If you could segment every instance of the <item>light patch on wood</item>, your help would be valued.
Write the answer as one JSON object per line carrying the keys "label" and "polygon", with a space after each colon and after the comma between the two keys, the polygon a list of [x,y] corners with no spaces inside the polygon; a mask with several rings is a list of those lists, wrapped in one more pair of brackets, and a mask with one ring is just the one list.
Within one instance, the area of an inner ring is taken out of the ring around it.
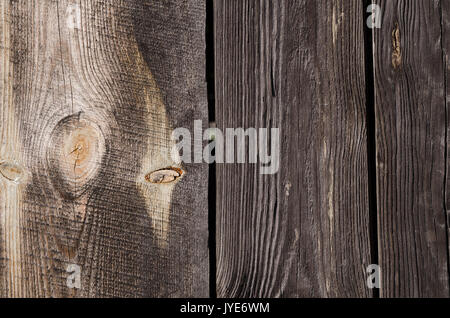
{"label": "light patch on wood", "polygon": [[[331,151],[328,147],[326,140],[324,140],[323,148],[323,152],[326,165],[328,165],[328,175],[326,179],[328,187],[327,192],[327,210],[329,229],[328,239],[329,249],[329,264],[332,269],[335,268],[334,259],[334,246],[335,242],[334,237],[334,199],[334,173],[333,166],[330,162]],[[330,294],[331,290],[331,276],[334,271],[332,270],[331,272],[327,272],[324,277],[325,281],[325,285],[327,294]]]}
{"label": "light patch on wood", "polygon": [[[334,172],[332,166],[333,165],[329,165],[328,172],[329,172],[328,191],[327,195],[328,201],[328,215],[330,227],[330,242],[333,242],[332,237],[333,239],[334,229]],[[333,246],[331,244],[330,248],[332,252]]]}
{"label": "light patch on wood", "polygon": [[338,35],[339,28],[345,13],[341,12],[338,17],[337,8],[337,4],[335,1],[333,5],[332,22],[332,30],[333,46],[334,44],[335,46]]}
{"label": "light patch on wood", "polygon": [[287,182],[285,185],[285,196],[288,197],[290,196],[290,189],[292,188],[292,184],[291,182]]}
{"label": "light patch on wood", "polygon": [[328,215],[330,230],[330,247],[331,251],[330,256],[333,250],[333,246],[334,222],[334,175],[333,166],[329,162],[329,154],[328,145],[325,139],[323,142],[323,152],[324,158],[328,163],[328,178],[325,180],[328,180],[328,189],[327,193],[328,207]]}
{"label": "light patch on wood", "polygon": [[402,62],[401,44],[400,37],[400,32],[398,23],[396,23],[394,28],[392,32],[392,64],[394,69],[398,69],[401,66]]}
{"label": "light patch on wood", "polygon": [[22,160],[22,147],[19,134],[19,125],[15,117],[12,82],[13,68],[10,53],[10,1],[0,1],[0,33],[1,37],[0,48],[0,137],[0,209],[1,235],[0,242],[4,243],[5,249],[2,255],[3,269],[1,285],[5,290],[6,297],[20,297],[26,295],[27,291],[26,280],[22,277],[21,264],[23,260],[22,224],[23,220],[22,195],[28,178]]}
{"label": "light patch on wood", "polygon": [[333,7],[332,22],[332,26],[333,44],[335,44],[336,43],[337,33],[338,26],[336,16],[336,10],[334,6]]}
{"label": "light patch on wood", "polygon": [[77,3],[72,3],[74,4],[69,4],[66,11],[66,19],[67,27],[72,30],[77,29],[81,29],[81,12],[80,5]]}
{"label": "light patch on wood", "polygon": [[[175,167],[181,165],[181,160],[179,156],[174,158],[172,150],[175,144],[171,137],[172,129],[168,121],[165,106],[161,94],[153,77],[136,45],[136,68],[138,73],[146,77],[148,85],[143,91],[146,103],[146,120],[151,130],[157,137],[153,140],[149,141],[147,151],[143,158],[141,168],[141,172],[136,181],[138,188],[145,199],[148,214],[152,220],[152,227],[157,238],[160,247],[166,248],[168,243],[168,238],[172,193],[177,181],[181,179],[178,177],[170,182],[157,182],[153,183],[147,181],[149,172],[167,170],[166,167]],[[167,175],[166,180],[171,179]]]}

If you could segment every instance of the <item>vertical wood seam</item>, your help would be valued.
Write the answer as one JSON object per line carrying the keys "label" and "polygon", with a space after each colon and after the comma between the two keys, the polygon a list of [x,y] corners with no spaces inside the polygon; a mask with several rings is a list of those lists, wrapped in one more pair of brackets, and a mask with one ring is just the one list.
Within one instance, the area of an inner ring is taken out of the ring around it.
{"label": "vertical wood seam", "polygon": [[[365,24],[366,8],[373,3],[372,0],[364,0],[363,11],[363,30],[365,41],[364,50],[365,58],[365,75],[366,97],[366,127],[367,149],[368,189],[369,211],[370,248],[370,253],[372,264],[379,264],[378,246],[379,242],[378,233],[377,179],[376,154],[377,154],[376,139],[375,100],[374,102],[375,94],[374,92],[375,78],[373,56],[374,52],[373,47],[374,43],[373,34],[373,30],[368,28]],[[380,290],[375,288],[372,293],[373,298],[379,298]]]}
{"label": "vertical wood seam", "polygon": [[[210,298],[217,298],[217,280],[216,276],[217,270],[216,250],[217,246],[216,241],[216,196],[216,164],[212,162],[209,166],[208,189],[208,236],[209,264],[210,276],[209,280]],[[205,29],[206,59],[205,76],[207,84],[208,114],[209,123],[215,122],[215,48],[214,43],[215,39],[214,18],[214,0],[206,0],[206,22]]]}

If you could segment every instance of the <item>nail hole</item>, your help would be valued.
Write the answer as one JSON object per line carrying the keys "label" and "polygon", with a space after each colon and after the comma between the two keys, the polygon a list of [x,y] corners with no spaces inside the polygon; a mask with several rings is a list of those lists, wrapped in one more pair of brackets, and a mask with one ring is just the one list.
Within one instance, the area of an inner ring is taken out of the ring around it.
{"label": "nail hole", "polygon": [[158,170],[157,170],[146,175],[145,177],[146,181],[151,183],[158,184],[166,184],[171,183],[175,181],[183,175],[183,170],[180,169],[175,167],[170,167]]}

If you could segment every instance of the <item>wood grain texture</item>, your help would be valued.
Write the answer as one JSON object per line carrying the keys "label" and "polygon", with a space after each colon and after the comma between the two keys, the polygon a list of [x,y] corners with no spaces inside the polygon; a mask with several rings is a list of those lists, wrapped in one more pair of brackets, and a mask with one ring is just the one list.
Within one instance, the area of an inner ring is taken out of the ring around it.
{"label": "wood grain texture", "polygon": [[[191,127],[194,119],[207,119],[207,109],[204,65],[205,55],[204,30],[205,10],[203,1],[156,1],[52,0],[16,1],[1,0],[0,135],[0,168],[1,272],[0,296],[17,297],[135,297],[143,296],[194,297],[208,296],[207,201],[208,168],[204,165],[185,165],[170,156],[172,129],[179,126]],[[154,171],[168,171],[172,168],[183,172],[181,176],[163,183],[151,182],[146,177]],[[72,263],[81,267],[81,289],[69,289],[65,282],[69,274],[66,270]]]}
{"label": "wood grain texture", "polygon": [[385,297],[449,297],[448,254],[445,202],[446,128],[445,78],[443,61],[441,23],[441,6],[449,1],[395,0],[376,1],[382,8],[382,28],[374,30],[374,54],[377,166],[379,253],[382,281],[380,296]]}
{"label": "wood grain texture", "polygon": [[371,263],[369,225],[364,47],[362,2],[342,0],[294,1],[236,1],[216,0],[215,5],[215,17],[216,123],[219,128],[277,127],[281,129],[281,169],[276,175],[261,175],[259,166],[254,164],[217,165],[217,292],[219,297],[372,297],[372,291],[366,287],[366,268]]}
{"label": "wood grain texture", "polygon": [[[441,15],[441,25],[444,69],[445,83],[445,98],[446,120],[446,154],[445,189],[445,195],[444,210],[446,211],[447,221],[447,241],[448,245],[449,265],[450,266],[450,191],[450,177],[449,179],[450,163],[449,157],[450,151],[450,119],[449,115],[450,107],[450,81],[449,83],[450,75],[450,1],[441,1],[440,5]],[[450,269],[449,274],[450,276]]]}

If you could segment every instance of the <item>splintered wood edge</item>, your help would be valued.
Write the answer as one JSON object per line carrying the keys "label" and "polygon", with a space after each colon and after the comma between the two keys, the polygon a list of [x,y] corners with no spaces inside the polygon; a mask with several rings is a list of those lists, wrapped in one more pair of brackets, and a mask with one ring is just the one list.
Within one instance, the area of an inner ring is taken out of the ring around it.
{"label": "splintered wood edge", "polygon": [[145,180],[150,183],[157,184],[169,184],[174,182],[181,178],[184,173],[185,172],[181,169],[176,167],[169,167],[161,169],[149,173],[145,176]]}

